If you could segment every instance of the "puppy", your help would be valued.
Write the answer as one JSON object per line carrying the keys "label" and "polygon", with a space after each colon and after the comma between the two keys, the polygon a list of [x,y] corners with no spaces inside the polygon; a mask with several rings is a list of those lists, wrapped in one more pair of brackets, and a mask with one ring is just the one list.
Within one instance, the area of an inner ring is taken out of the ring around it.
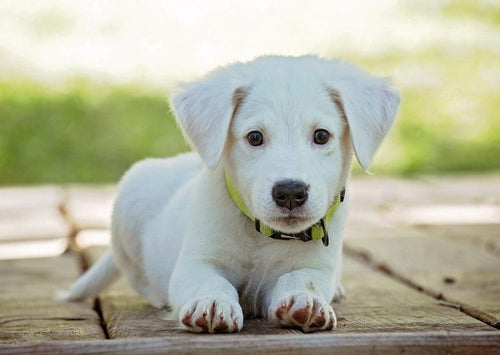
{"label": "puppy", "polygon": [[332,298],[344,295],[340,284],[342,232],[347,213],[349,192],[345,194],[353,153],[366,171],[374,154],[393,122],[399,102],[399,94],[384,81],[338,60],[325,60],[313,56],[295,57],[266,56],[247,63],[237,63],[214,71],[200,80],[186,85],[172,98],[172,106],[184,134],[196,152],[167,159],[148,159],[135,164],[122,179],[112,218],[112,247],[94,266],[75,283],[67,298],[72,301],[95,296],[123,273],[134,289],[156,307],[170,306],[182,325],[194,332],[234,332],[242,329],[244,316],[265,316],[279,326],[300,328],[305,332],[330,330],[336,326],[336,317],[331,305]]}

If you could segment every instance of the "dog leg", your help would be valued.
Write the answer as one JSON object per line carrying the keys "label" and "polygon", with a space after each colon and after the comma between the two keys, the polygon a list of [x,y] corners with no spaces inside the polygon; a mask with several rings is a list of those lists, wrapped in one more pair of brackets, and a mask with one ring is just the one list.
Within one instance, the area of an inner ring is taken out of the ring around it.
{"label": "dog leg", "polygon": [[177,311],[181,324],[192,332],[207,332],[211,333],[228,332],[238,332],[243,326],[243,312],[239,303],[237,289],[211,265],[200,263],[187,265],[184,263],[177,266],[172,277],[170,288],[170,298],[173,308]]}
{"label": "dog leg", "polygon": [[346,293],[344,287],[340,284],[338,284],[336,288],[335,295],[334,293],[333,300],[335,302],[340,302],[344,299],[346,298]]}
{"label": "dog leg", "polygon": [[336,327],[337,320],[333,308],[325,299],[331,299],[332,294],[325,298],[324,293],[330,291],[320,289],[320,285],[326,285],[328,282],[322,272],[317,270],[309,270],[301,269],[282,275],[278,280],[271,294],[271,302],[267,313],[269,319],[278,325],[286,327],[293,327],[300,328],[305,332],[311,332],[323,330],[330,330]]}

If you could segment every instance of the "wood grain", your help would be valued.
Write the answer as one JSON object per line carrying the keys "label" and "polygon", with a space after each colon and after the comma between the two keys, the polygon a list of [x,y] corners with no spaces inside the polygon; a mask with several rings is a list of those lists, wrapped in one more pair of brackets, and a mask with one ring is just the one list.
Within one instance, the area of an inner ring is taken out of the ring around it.
{"label": "wood grain", "polygon": [[73,185],[67,188],[67,200],[65,208],[69,217],[72,221],[77,231],[88,229],[104,229],[109,228],[110,224],[112,208],[116,193],[116,186],[100,186],[94,187]]}
{"label": "wood grain", "polygon": [[0,343],[39,342],[53,340],[103,339],[104,335],[98,315],[94,312],[90,303],[64,303],[55,299],[57,291],[67,289],[80,272],[75,255],[67,254],[59,257],[50,258],[0,261]]}
{"label": "wood grain", "polygon": [[438,177],[432,176],[409,179],[402,179],[387,177],[366,177],[351,179],[347,191],[350,197],[350,211],[347,227],[380,228],[407,227],[414,225],[462,225],[473,224],[477,226],[484,224],[494,224],[500,228],[500,173],[477,176],[452,176]]}
{"label": "wood grain", "polygon": [[419,237],[397,238],[390,238],[385,235],[373,236],[377,231],[371,230],[372,236],[365,238],[354,238],[346,240],[345,246],[353,255],[357,255],[369,261],[376,267],[411,285],[422,290],[438,299],[443,299],[450,305],[462,309],[468,313],[495,327],[500,327],[500,259],[496,253],[488,248],[488,240],[498,239],[500,231],[497,227],[482,228],[481,235],[470,228],[471,234],[465,233],[457,233],[454,228],[447,229],[442,225],[437,233],[435,228],[424,229]]}
{"label": "wood grain", "polygon": [[[334,306],[338,319],[338,328],[329,334],[346,333],[358,333],[387,332],[458,331],[493,331],[492,328],[452,307],[444,306],[431,297],[415,290],[384,275],[351,258],[345,258],[344,283],[347,293],[347,298]],[[150,306],[127,285],[123,279],[100,297],[101,308],[110,338],[182,336],[188,337],[199,336],[188,333],[179,327],[177,320],[166,320],[170,315],[164,310],[158,310]],[[286,335],[301,334],[298,330],[277,328],[263,319],[247,319],[242,331],[238,336],[276,334]],[[89,249],[85,254],[90,263],[95,262],[104,249],[95,247]]]}
{"label": "wood grain", "polygon": [[205,355],[234,354],[326,354],[417,354],[500,354],[500,332],[460,332],[456,333],[440,332],[419,332],[417,333],[372,333],[361,336],[357,334],[297,334],[285,336],[279,335],[249,335],[245,336],[225,335],[199,335],[187,338],[183,336],[154,338],[135,338],[100,341],[57,341],[34,344],[30,343],[15,345],[0,345],[0,354],[52,354],[56,353],[69,354],[93,354],[97,353],[118,354],[163,354],[167,353],[176,354],[201,354]]}
{"label": "wood grain", "polygon": [[26,257],[37,257],[59,255],[66,249],[68,242],[67,238],[70,232],[70,227],[61,215],[59,210],[64,200],[64,189],[55,187],[13,187],[11,188],[0,188],[0,259],[10,259]]}
{"label": "wood grain", "polygon": [[[451,220],[447,225],[436,223],[434,219],[412,219],[407,217],[420,208],[432,210],[436,202],[451,206],[455,204],[472,207],[499,206],[498,174],[481,179],[422,178],[417,181],[382,178],[354,180],[349,191],[353,203],[351,223],[347,229],[344,285],[347,291],[347,299],[334,305],[338,320],[338,328],[331,332],[304,334],[298,330],[277,328],[263,319],[246,319],[244,329],[238,334],[218,335],[191,334],[182,329],[167,311],[152,308],[122,280],[101,296],[97,304],[107,333],[113,339],[106,339],[99,314],[93,310],[93,302],[65,304],[54,299],[55,291],[67,289],[80,271],[75,254],[49,259],[0,261],[0,354],[53,353],[196,353],[209,354],[232,353],[299,354],[303,353],[328,354],[340,352],[348,354],[369,353],[379,354],[410,353],[500,354],[500,332],[490,325],[499,326],[500,306],[500,223],[493,221],[481,224]],[[101,189],[71,187],[65,197],[63,188],[0,189],[0,236],[0,252],[7,243],[14,243],[22,251],[27,240],[36,249],[35,241],[61,240],[80,231],[76,245],[100,243],[108,239],[107,227],[114,186]],[[92,264],[105,248],[92,248],[85,252],[86,259]],[[58,209],[66,199],[67,221],[62,219]]]}

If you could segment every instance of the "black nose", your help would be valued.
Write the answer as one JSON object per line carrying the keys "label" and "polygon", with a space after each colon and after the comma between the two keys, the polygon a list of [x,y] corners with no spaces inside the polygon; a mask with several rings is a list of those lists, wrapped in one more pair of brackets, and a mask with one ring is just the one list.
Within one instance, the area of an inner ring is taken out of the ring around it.
{"label": "black nose", "polygon": [[284,180],[276,183],[273,187],[272,191],[272,195],[273,199],[279,206],[287,208],[291,210],[304,204],[308,198],[308,186],[304,183],[300,181],[290,180]]}

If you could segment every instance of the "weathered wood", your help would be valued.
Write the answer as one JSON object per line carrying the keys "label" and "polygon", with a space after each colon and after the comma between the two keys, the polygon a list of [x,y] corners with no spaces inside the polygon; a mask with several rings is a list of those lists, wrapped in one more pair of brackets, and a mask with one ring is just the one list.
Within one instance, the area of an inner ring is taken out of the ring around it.
{"label": "weathered wood", "polygon": [[500,332],[418,332],[416,333],[373,333],[360,335],[356,334],[323,334],[319,333],[309,334],[295,334],[286,336],[278,335],[249,335],[245,336],[225,335],[198,335],[187,338],[182,336],[155,338],[135,338],[100,341],[57,341],[34,344],[30,343],[0,346],[0,354],[50,354],[59,353],[68,354],[72,353],[83,354],[101,353],[114,354],[135,354],[139,353],[158,354],[201,354],[205,355],[232,354],[324,354],[413,354],[500,354]]}
{"label": "weathered wood", "polygon": [[92,246],[109,246],[111,238],[111,234],[109,229],[86,229],[77,233],[75,240],[75,245],[78,249],[82,250],[88,248]]}
{"label": "weathered wood", "polygon": [[0,260],[4,260],[24,258],[28,258],[49,257],[61,255],[68,247],[68,239],[65,237],[57,237],[59,238],[36,240],[26,240],[18,241],[0,242]]}
{"label": "weathered wood", "polygon": [[38,210],[42,207],[51,206],[56,206],[64,200],[64,191],[62,188],[55,186],[38,186],[34,187],[0,187],[0,211],[19,211],[28,209],[31,210]]}
{"label": "weathered wood", "polygon": [[[380,269],[437,298],[447,300],[448,304],[462,309],[469,314],[495,327],[500,327],[500,259],[496,254],[481,246],[481,238],[476,237],[477,232],[472,229],[470,235],[456,234],[441,227],[438,233],[432,234],[433,229],[428,228],[426,234],[422,233],[421,237],[395,238],[388,238],[385,231],[377,238],[372,235],[377,233],[376,229],[371,230],[372,236],[365,238],[355,238],[347,239],[345,244],[351,254],[360,256],[369,261]],[[487,240],[499,237],[500,230],[496,228],[482,229],[486,236],[481,236]]]}
{"label": "weathered wood", "polygon": [[394,218],[392,211],[405,207],[419,205],[425,205],[432,201],[432,195],[431,191],[432,183],[427,181],[414,179],[412,180],[407,180],[388,177],[360,177],[362,178],[352,179],[347,187],[347,193],[350,199],[350,210],[347,225],[351,227],[371,227],[384,228],[393,227],[399,222],[397,218]]}
{"label": "weathered wood", "polygon": [[407,180],[388,177],[369,177],[353,179],[350,183],[347,190],[351,200],[350,214],[348,223],[349,227],[369,227],[386,228],[401,225],[481,224],[500,224],[500,174],[489,174],[479,177],[457,176],[435,177],[422,177],[418,179]]}
{"label": "weathered wood", "polygon": [[500,204],[500,172],[488,173],[480,175],[449,175],[435,176],[423,178],[424,181],[428,181],[432,187],[433,201],[441,202],[445,200],[447,203],[454,204],[470,203],[479,204],[491,204],[496,205]]}
{"label": "weathered wood", "polygon": [[59,210],[64,200],[63,189],[54,187],[18,187],[14,188],[0,188],[0,259],[11,259],[15,258],[48,256],[61,254],[67,248],[67,238],[70,232],[69,224],[62,218]]}
{"label": "weathered wood", "polygon": [[336,312],[347,320],[340,320],[338,328],[345,327],[348,332],[405,332],[434,331],[460,331],[487,330],[491,328],[453,308],[444,306],[431,297],[415,290],[406,285],[376,271],[348,256],[344,256],[343,283],[347,293],[347,299],[336,306]]}
{"label": "weathered wood", "polygon": [[[351,222],[346,231],[346,245],[349,252],[345,260],[344,277],[347,299],[334,305],[339,321],[337,330],[309,335],[293,329],[279,329],[263,319],[247,319],[241,333],[229,335],[202,335],[189,333],[180,328],[167,311],[155,309],[131,290],[123,279],[103,295],[98,304],[111,340],[105,340],[98,314],[92,310],[93,302],[67,303],[55,301],[53,297],[57,290],[65,290],[77,276],[78,268],[74,255],[65,255],[60,258],[0,262],[0,353],[92,353],[108,351],[112,353],[192,353],[217,354],[222,352],[239,353],[361,353],[500,353],[500,332],[487,324],[499,326],[500,304],[500,224],[495,218],[500,201],[498,175],[481,177],[480,184],[474,179],[423,178],[417,181],[377,178],[355,180],[348,190],[352,199]],[[50,240],[44,229],[51,225],[32,221],[62,221],[58,209],[64,198],[59,188],[35,189],[0,189],[0,232],[4,229],[3,239],[0,233],[0,254],[7,244],[20,250],[27,249],[24,239],[34,248],[43,248],[34,242],[66,242],[60,234]],[[70,235],[81,230],[76,239],[79,246],[99,244],[109,241],[108,225],[114,186],[102,189],[70,188],[64,211],[73,221]],[[446,208],[455,204],[479,211],[478,216],[458,224],[456,215],[444,226],[431,214],[437,210],[436,201]],[[104,248],[93,248],[85,254],[91,263]],[[63,219],[64,234],[68,235],[68,225]],[[22,222],[7,228],[16,219]],[[16,213],[32,216],[25,219]],[[485,210],[491,217],[481,215]]]}
{"label": "weathered wood", "polygon": [[0,343],[37,342],[53,340],[104,339],[104,334],[100,325],[100,319],[90,303],[67,303],[56,300],[56,292],[63,290],[67,290],[79,273],[76,255],[67,254],[59,257],[42,259],[10,260],[0,262]]}
{"label": "weathered wood", "polygon": [[[344,283],[348,298],[334,305],[338,318],[338,327],[332,334],[348,332],[354,333],[387,332],[452,331],[486,331],[494,329],[454,308],[443,306],[433,298],[396,281],[374,270],[351,258],[345,258]],[[144,337],[163,337],[183,334],[188,337],[194,336],[180,329],[176,320],[164,320],[168,315],[166,311],[156,309],[148,305],[146,301],[132,291],[123,279],[100,297],[101,311],[111,338]],[[273,334],[291,335],[301,333],[292,329],[280,329],[261,319],[245,320],[245,326],[238,336]],[[90,263],[95,262],[104,249],[91,247],[85,254]]]}
{"label": "weathered wood", "polygon": [[424,226],[468,225],[498,225],[500,222],[500,206],[488,204],[475,204],[471,203],[455,205],[455,204],[446,203],[432,205],[409,207],[394,210],[388,217],[393,220],[396,220],[407,225]]}
{"label": "weathered wood", "polygon": [[445,237],[453,239],[460,238],[461,242],[484,250],[488,253],[495,256],[500,257],[500,219],[497,224],[489,224],[477,225],[473,224],[443,225],[420,225],[415,228],[420,235],[424,234],[429,235]]}
{"label": "weathered wood", "polygon": [[67,189],[67,202],[65,207],[67,215],[72,221],[76,230],[79,231],[85,229],[104,229],[109,228],[111,217],[112,207],[116,193],[116,186],[97,186],[93,187],[85,186],[72,186]]}

